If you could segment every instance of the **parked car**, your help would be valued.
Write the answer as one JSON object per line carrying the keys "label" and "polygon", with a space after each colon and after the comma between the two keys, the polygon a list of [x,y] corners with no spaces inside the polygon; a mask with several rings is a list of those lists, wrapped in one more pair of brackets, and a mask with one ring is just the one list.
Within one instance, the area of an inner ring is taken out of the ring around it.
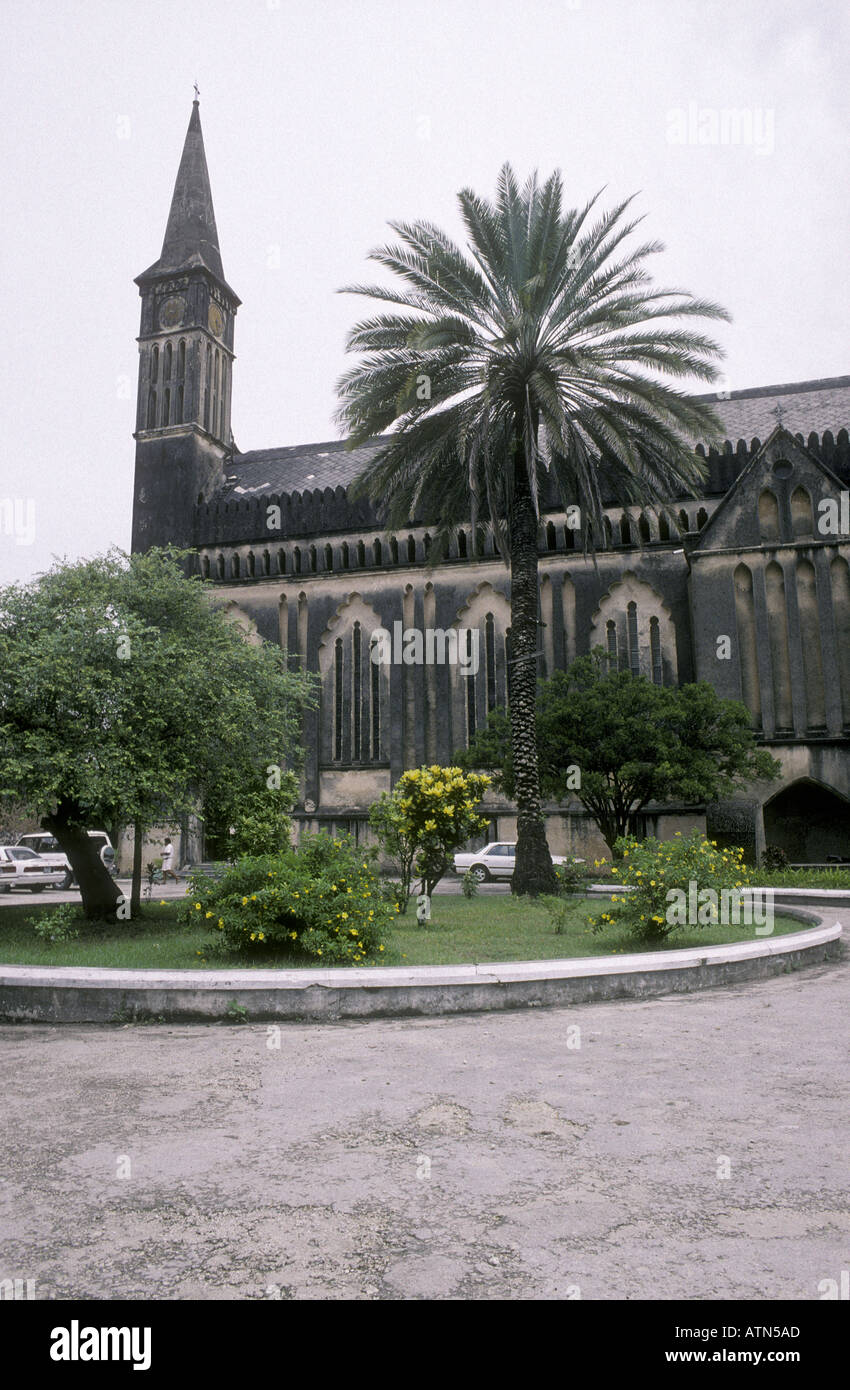
{"label": "parked car", "polygon": [[[56,886],[65,889],[71,888],[76,881],[69,861],[55,837],[44,831],[32,832],[19,836],[16,845],[31,849],[41,858],[48,863],[61,866],[64,870],[63,881]],[[96,842],[102,862],[111,874],[116,874],[114,849],[106,832],[98,830],[88,830],[88,835]]]}
{"label": "parked car", "polygon": [[10,892],[12,888],[28,889],[33,892],[39,892],[48,887],[60,887],[66,871],[64,865],[47,863],[35,850],[17,844],[16,846],[0,846],[0,892]]}
{"label": "parked car", "polygon": [[[515,866],[516,842],[494,842],[477,851],[459,853],[454,855],[454,871],[462,876],[468,872],[479,882],[510,879],[513,875]],[[552,856],[553,863],[557,865],[568,862],[564,856]]]}

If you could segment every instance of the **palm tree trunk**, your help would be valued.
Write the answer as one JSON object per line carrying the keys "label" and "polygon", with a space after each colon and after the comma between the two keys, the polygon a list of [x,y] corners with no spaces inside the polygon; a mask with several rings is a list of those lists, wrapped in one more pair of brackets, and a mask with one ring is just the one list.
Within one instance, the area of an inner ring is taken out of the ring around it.
{"label": "palm tree trunk", "polygon": [[517,449],[510,523],[511,607],[509,690],[511,741],[517,809],[517,836],[516,861],[512,884],[513,893],[535,895],[556,891],[557,883],[546,837],[541,805],[536,730],[536,716],[538,649],[538,575],[537,522],[524,463]]}

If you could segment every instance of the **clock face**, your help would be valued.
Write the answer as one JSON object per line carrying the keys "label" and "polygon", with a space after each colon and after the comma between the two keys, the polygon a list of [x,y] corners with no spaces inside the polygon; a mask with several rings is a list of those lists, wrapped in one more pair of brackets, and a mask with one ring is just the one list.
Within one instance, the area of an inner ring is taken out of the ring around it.
{"label": "clock face", "polygon": [[164,301],[160,308],[159,315],[159,323],[162,328],[171,328],[178,327],[183,321],[186,305],[185,300],[180,296],[172,296]]}
{"label": "clock face", "polygon": [[224,316],[221,309],[215,302],[211,302],[208,311],[208,325],[211,332],[217,337],[221,337],[224,330]]}

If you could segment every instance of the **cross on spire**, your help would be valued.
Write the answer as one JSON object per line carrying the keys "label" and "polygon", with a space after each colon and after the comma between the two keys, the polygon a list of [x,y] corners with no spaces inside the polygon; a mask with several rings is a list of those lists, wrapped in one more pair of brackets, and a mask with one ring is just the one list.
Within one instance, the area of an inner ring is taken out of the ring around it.
{"label": "cross on spire", "polygon": [[195,97],[195,102],[199,101],[200,91],[196,80],[193,85],[194,89]]}

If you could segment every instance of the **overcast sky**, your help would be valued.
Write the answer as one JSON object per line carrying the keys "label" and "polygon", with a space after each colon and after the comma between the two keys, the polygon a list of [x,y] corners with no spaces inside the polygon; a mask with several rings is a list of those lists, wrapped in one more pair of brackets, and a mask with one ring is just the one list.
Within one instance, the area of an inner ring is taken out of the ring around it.
{"label": "overcast sky", "polygon": [[[848,345],[848,8],[844,0],[462,0],[334,2],[323,0],[2,0],[3,301],[0,498],[35,506],[32,544],[18,544],[0,516],[0,582],[30,577],[58,556],[78,557],[129,544],[139,298],[132,279],[158,257],[196,80],[226,278],[243,300],[237,322],[232,426],[240,450],[336,438],[334,383],[345,366],[344,336],[366,302],[334,293],[343,283],[374,278],[365,253],[387,238],[386,220],[425,217],[462,236],[454,195],[464,185],[492,195],[500,164],[509,159],[520,174],[562,168],[570,202],[577,206],[603,184],[610,202],[637,191],[645,232],[668,246],[652,263],[657,279],[724,303],[735,322],[720,326],[730,389],[850,373]],[[721,123],[723,110],[745,113],[736,130]]]}

